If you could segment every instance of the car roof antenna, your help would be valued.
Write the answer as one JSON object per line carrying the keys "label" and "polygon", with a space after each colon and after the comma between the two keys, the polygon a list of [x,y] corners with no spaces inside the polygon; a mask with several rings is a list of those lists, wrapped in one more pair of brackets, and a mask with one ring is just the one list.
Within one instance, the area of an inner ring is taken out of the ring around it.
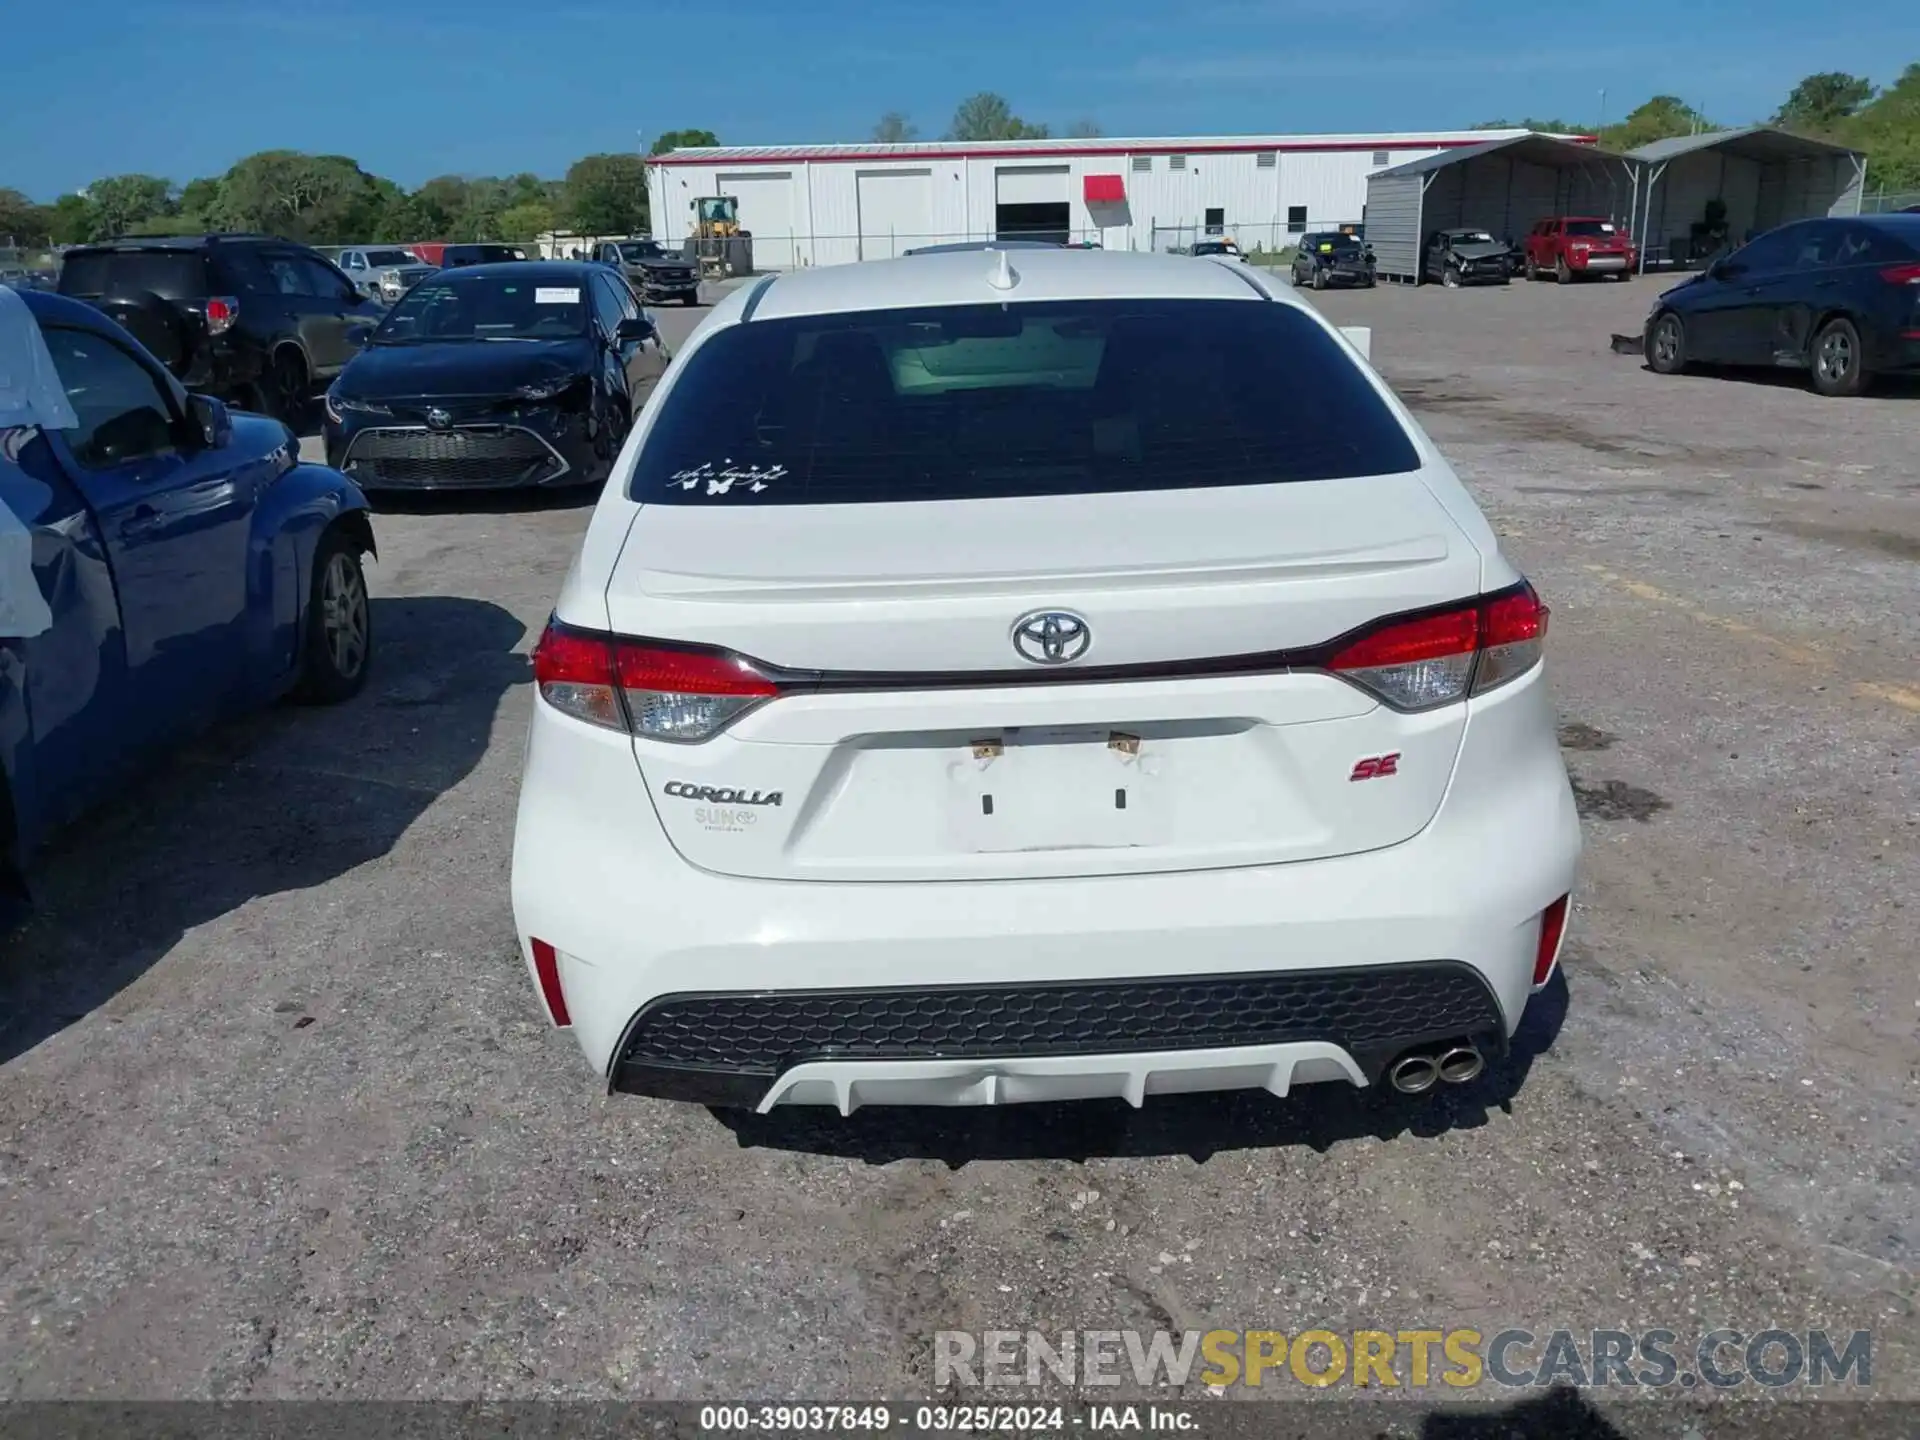
{"label": "car roof antenna", "polygon": [[989,284],[999,290],[1010,290],[1016,286],[1019,281],[1019,276],[1012,266],[1009,252],[1002,250],[994,252],[996,256],[996,267],[989,279]]}

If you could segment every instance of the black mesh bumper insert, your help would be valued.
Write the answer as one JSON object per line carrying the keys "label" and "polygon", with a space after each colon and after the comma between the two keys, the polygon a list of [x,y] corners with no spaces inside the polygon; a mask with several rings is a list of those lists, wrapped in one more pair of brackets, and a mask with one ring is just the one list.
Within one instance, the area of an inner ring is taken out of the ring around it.
{"label": "black mesh bumper insert", "polygon": [[369,430],[354,437],[347,450],[345,472],[370,485],[400,488],[467,487],[507,487],[539,484],[558,476],[567,468],[550,447],[531,431],[515,426],[472,426],[443,431]]}
{"label": "black mesh bumper insert", "polygon": [[1414,1045],[1469,1035],[1498,1050],[1506,1033],[1498,1002],[1476,971],[1457,961],[1436,961],[1364,968],[1015,985],[671,995],[655,1001],[634,1018],[615,1058],[614,1089],[718,1103],[753,1103],[780,1073],[807,1061],[1013,1057],[1230,1047],[1303,1041],[1329,1041],[1347,1050],[1374,1081],[1395,1056]]}

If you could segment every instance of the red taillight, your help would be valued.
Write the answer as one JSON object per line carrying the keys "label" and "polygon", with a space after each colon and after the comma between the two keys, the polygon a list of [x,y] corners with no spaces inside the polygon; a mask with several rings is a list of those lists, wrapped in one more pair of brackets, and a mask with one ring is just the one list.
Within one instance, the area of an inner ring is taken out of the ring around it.
{"label": "red taillight", "polygon": [[1540,917],[1540,930],[1533,981],[1536,988],[1544,984],[1551,974],[1557,959],[1565,927],[1570,897],[1563,896],[1547,907]]}
{"label": "red taillight", "polygon": [[1451,610],[1383,623],[1336,652],[1326,667],[1404,710],[1425,709],[1491,690],[1525,672],[1539,661],[1549,613],[1529,584],[1523,582],[1515,588]]}
{"label": "red taillight", "polygon": [[739,657],[721,653],[649,647],[635,642],[619,642],[616,646],[618,679],[624,689],[669,693],[686,693],[717,696],[770,697],[778,694],[778,686]]}
{"label": "red taillight", "polygon": [[778,685],[737,656],[721,652],[652,647],[638,641],[616,641],[617,670],[635,733],[649,738],[683,743],[705,741],[755,705],[780,694]]}
{"label": "red taillight", "polygon": [[569,627],[552,621],[534,653],[535,678],[543,698],[559,710],[590,723],[658,740],[697,742],[711,737],[748,709],[781,693],[779,685],[741,657],[720,651],[662,646]]}
{"label": "red taillight", "polygon": [[607,636],[562,626],[556,621],[549,624],[533,654],[536,683],[542,697],[557,709],[584,721],[612,729],[626,730],[626,719],[615,685],[615,669],[611,643]]}
{"label": "red taillight", "polygon": [[1385,624],[1339,651],[1327,667],[1402,709],[1422,709],[1460,699],[1467,693],[1479,644],[1481,613],[1477,606]]}
{"label": "red taillight", "polygon": [[220,334],[231,328],[237,319],[239,301],[232,297],[212,297],[205,302],[204,311],[209,334]]}
{"label": "red taillight", "polygon": [[531,938],[530,943],[536,975],[543,999],[554,1025],[560,1028],[570,1028],[570,1018],[561,984],[555,947],[548,942]]}
{"label": "red taillight", "polygon": [[1474,652],[1478,645],[1480,613],[1477,607],[1391,624],[1365,636],[1337,654],[1329,668],[1343,670],[1398,666]]}
{"label": "red taillight", "polygon": [[1880,278],[1887,283],[1899,285],[1920,285],[1920,263],[1912,263],[1883,268],[1879,272]]}
{"label": "red taillight", "polygon": [[1529,585],[1492,599],[1485,607],[1480,659],[1474,676],[1473,693],[1482,694],[1525,673],[1540,661],[1548,626],[1549,610]]}

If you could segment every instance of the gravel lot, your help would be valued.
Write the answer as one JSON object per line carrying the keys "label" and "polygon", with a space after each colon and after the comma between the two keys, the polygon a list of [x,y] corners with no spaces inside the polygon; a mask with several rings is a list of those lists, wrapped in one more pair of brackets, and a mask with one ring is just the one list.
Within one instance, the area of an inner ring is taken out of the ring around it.
{"label": "gravel lot", "polygon": [[[586,522],[581,504],[419,501],[378,516],[377,673],[365,697],[338,712],[281,711],[220,732],[56,845],[42,866],[42,912],[0,957],[0,1397],[869,1397],[926,1393],[935,1329],[1578,1327],[1874,1329],[1876,1392],[1920,1399],[1913,1295],[1920,1234],[1920,996],[1910,936],[1920,902],[1920,471],[1920,390],[1822,401],[1789,377],[1660,379],[1606,348],[1610,331],[1635,331],[1659,283],[1331,293],[1322,303],[1342,323],[1374,325],[1374,359],[1450,454],[1555,610],[1550,665],[1590,844],[1561,983],[1537,1000],[1511,1062],[1427,1105],[1312,1088],[1288,1102],[1237,1096],[1148,1106],[786,1115],[732,1129],[703,1109],[603,1095],[570,1040],[545,1028],[513,944],[506,875],[533,644]],[[699,314],[662,312],[675,335]]]}

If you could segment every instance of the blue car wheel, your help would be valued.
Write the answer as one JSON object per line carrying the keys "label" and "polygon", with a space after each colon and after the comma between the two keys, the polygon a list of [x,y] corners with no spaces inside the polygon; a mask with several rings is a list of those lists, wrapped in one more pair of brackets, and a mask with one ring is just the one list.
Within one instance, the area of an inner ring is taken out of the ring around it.
{"label": "blue car wheel", "polygon": [[348,537],[336,529],[323,535],[316,550],[300,677],[295,697],[305,703],[332,704],[351,698],[363,687],[371,657],[371,625],[370,604],[359,550]]}

